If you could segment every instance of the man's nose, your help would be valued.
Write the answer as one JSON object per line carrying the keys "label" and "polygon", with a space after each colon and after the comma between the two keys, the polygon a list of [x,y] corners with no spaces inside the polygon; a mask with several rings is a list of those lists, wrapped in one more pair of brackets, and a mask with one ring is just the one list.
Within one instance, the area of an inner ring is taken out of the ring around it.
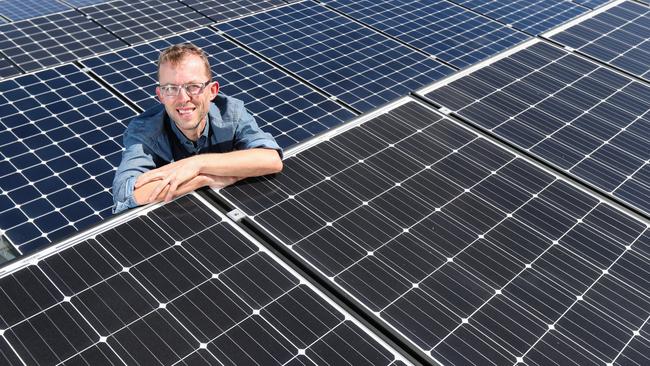
{"label": "man's nose", "polygon": [[186,89],[186,88],[181,87],[178,95],[176,96],[177,100],[186,101],[190,100],[191,98],[189,94]]}

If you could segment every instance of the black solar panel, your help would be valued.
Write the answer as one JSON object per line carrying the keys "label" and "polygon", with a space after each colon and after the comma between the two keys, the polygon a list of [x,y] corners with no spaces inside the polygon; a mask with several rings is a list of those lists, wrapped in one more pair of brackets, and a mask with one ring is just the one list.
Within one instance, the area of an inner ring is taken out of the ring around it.
{"label": "black solar panel", "polygon": [[332,0],[325,3],[354,18],[378,29],[459,68],[468,66],[493,55],[525,40],[529,36],[474,13],[452,3],[442,0],[392,0],[374,1]]}
{"label": "black solar panel", "polygon": [[437,62],[394,41],[354,22],[318,4],[310,2],[301,2],[219,25],[217,27],[247,46],[276,62],[310,83],[345,102],[360,111],[367,111],[406,94],[411,90],[430,83],[451,73],[453,69]]}
{"label": "black solar panel", "polygon": [[650,8],[634,2],[626,1],[603,12],[551,37],[554,40],[610,65],[618,67],[635,75],[650,81]]}
{"label": "black solar panel", "polygon": [[82,8],[81,12],[107,29],[122,40],[131,45],[183,32],[212,23],[211,21],[187,6],[176,0],[142,0],[137,2],[118,0],[102,4]]}
{"label": "black solar panel", "polygon": [[4,0],[0,2],[0,15],[4,16],[13,21],[23,20],[53,13],[70,10],[70,7],[59,1],[55,0],[24,0],[18,1]]}
{"label": "black solar panel", "polygon": [[241,234],[195,197],[187,196],[72,246],[28,263],[20,269],[4,274],[0,279],[3,291],[0,295],[1,359],[31,365],[62,364],[119,364],[160,365],[164,364],[253,365],[310,364],[309,360],[322,364],[389,365],[398,357],[305,282],[280,264],[277,260]]}
{"label": "black solar panel", "polygon": [[532,46],[428,93],[426,97],[490,132],[543,159],[643,211],[650,212],[650,155],[648,130],[650,126],[650,87],[620,74],[544,43],[537,43]]}
{"label": "black solar panel", "polygon": [[635,350],[647,348],[648,340],[633,333],[640,331],[650,316],[650,286],[646,278],[650,263],[639,248],[650,233],[646,225],[446,119],[441,118],[412,101],[287,159],[285,172],[277,177],[246,181],[220,192],[294,253],[433,358],[446,365],[489,364],[602,364],[624,360],[618,353],[644,359]]}
{"label": "black solar panel", "polygon": [[20,252],[24,253],[83,229],[111,215],[112,197],[110,192],[114,171],[121,158],[121,137],[127,122],[135,113],[75,66],[67,65],[0,82],[0,223],[0,228]]}
{"label": "black solar panel", "polygon": [[180,0],[184,3],[216,22],[219,22],[234,18],[240,17],[255,12],[266,10],[278,6],[288,4],[281,0],[206,0]]}
{"label": "black solar panel", "polygon": [[503,23],[533,35],[537,35],[547,31],[580,15],[590,10],[573,2],[562,0],[450,0],[456,3]]}
{"label": "black solar panel", "polygon": [[159,103],[155,97],[156,71],[156,62],[160,51],[170,45],[188,41],[200,46],[207,52],[215,77],[220,83],[222,92],[226,94],[243,100],[263,130],[271,133],[282,147],[287,147],[352,118],[353,113],[256,56],[228,41],[211,29],[207,28],[192,32],[83,61],[83,64],[140,107],[146,109]]}
{"label": "black solar panel", "polygon": [[16,64],[26,71],[31,71],[73,61],[78,59],[125,46],[122,42],[95,23],[87,19],[79,12],[73,10],[52,15],[6,24],[0,24],[0,51]]}

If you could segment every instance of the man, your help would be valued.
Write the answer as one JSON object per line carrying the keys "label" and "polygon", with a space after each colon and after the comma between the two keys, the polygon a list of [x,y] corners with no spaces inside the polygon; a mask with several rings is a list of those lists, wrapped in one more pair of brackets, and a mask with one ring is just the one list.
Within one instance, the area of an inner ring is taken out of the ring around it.
{"label": "man", "polygon": [[191,44],[180,44],[169,47],[161,53],[158,62],[158,83],[156,93],[162,105],[151,108],[132,120],[124,134],[125,150],[113,182],[114,214],[133,207],[163,200],[168,201],[176,197],[204,186],[219,188],[227,186],[242,178],[276,173],[282,170],[281,150],[271,135],[260,130],[254,119],[245,109],[242,101],[218,94],[219,84],[212,80],[212,74],[207,57],[203,50]]}

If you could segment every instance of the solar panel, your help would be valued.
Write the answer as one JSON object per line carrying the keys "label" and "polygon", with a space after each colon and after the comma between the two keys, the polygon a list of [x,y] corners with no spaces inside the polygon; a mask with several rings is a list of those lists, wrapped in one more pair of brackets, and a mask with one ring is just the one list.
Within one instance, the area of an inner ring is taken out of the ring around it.
{"label": "solar panel", "polygon": [[650,81],[650,8],[634,2],[626,1],[608,9],[565,30],[549,37],[553,40],[577,50],[598,60],[613,66],[618,67],[635,75]]}
{"label": "solar panel", "polygon": [[453,69],[435,61],[391,39],[358,24],[328,9],[322,5],[310,2],[302,2],[218,25],[228,35],[270,59],[329,94],[336,97],[360,111],[367,111],[406,94],[411,90],[430,83],[451,73]]}
{"label": "solar panel", "polygon": [[569,1],[558,0],[452,0],[451,1],[510,26],[533,35],[538,35],[589,11],[589,9]]}
{"label": "solar panel", "polygon": [[243,235],[195,197],[187,196],[137,217],[112,229],[101,231],[86,240],[36,259],[27,258],[18,270],[6,272],[0,279],[3,290],[0,296],[1,358],[19,363],[18,358],[27,364],[122,364],[158,365],[167,364],[237,365],[328,364],[388,365],[401,357],[372,335],[348,314],[326,299],[304,280],[257,244]]}
{"label": "solar panel", "polygon": [[93,22],[87,19],[76,11],[72,10],[51,15],[7,24],[0,24],[0,51],[16,64],[26,71],[31,71],[73,61],[85,57],[125,46],[125,44]]}
{"label": "solar panel", "polygon": [[244,101],[247,108],[254,116],[262,129],[272,134],[281,146],[286,147],[292,145],[352,118],[353,113],[282,71],[217,34],[214,30],[207,28],[136,47],[82,61],[82,63],[141,108],[146,109],[159,103],[155,96],[156,73],[157,69],[156,64],[160,51],[172,44],[184,42],[191,42],[203,48],[209,56],[215,78],[220,82],[222,92]]}
{"label": "solar panel", "polygon": [[650,233],[646,224],[641,222],[452,122],[411,101],[286,159],[285,171],[276,177],[245,181],[219,192],[300,259],[310,265],[427,354],[446,365],[525,364],[529,365],[615,363],[621,354],[631,354],[630,343],[641,342],[634,350],[649,346],[647,339],[635,335],[650,317],[650,287],[646,277],[650,263],[639,248]]}
{"label": "solar panel", "polygon": [[410,45],[426,52],[458,68],[462,68],[475,63],[523,41],[530,36],[504,26],[496,22],[443,0],[395,0],[373,1],[332,0],[325,3],[354,18],[391,35]]}
{"label": "solar panel", "polygon": [[287,3],[281,0],[208,0],[180,0],[184,3],[216,22],[220,22],[226,20],[243,16],[252,13],[266,10],[277,6],[286,5]]}
{"label": "solar panel", "polygon": [[81,7],[90,5],[94,5],[109,2],[113,0],[65,0],[65,1],[73,6],[77,7]]}
{"label": "solar panel", "polygon": [[110,31],[116,36],[131,45],[175,34],[212,23],[211,21],[180,2],[175,0],[145,0],[134,2],[119,0],[108,3],[85,7],[79,10]]}
{"label": "solar panel", "polygon": [[112,197],[110,192],[114,171],[121,159],[121,138],[127,122],[135,113],[75,66],[66,65],[0,82],[0,229],[22,254],[86,228],[111,215]]}
{"label": "solar panel", "polygon": [[597,8],[605,4],[610,2],[612,0],[574,0],[572,1],[580,5],[593,9]]}
{"label": "solar panel", "polygon": [[69,10],[71,8],[56,0],[26,0],[22,1],[8,0],[0,0],[0,15],[4,16],[14,21],[27,19],[58,12]]}
{"label": "solar panel", "polygon": [[648,178],[650,171],[650,154],[648,132],[650,122],[650,87],[606,68],[544,43],[536,44],[430,92],[423,91],[427,98],[442,105],[467,120],[600,189],[606,193],[620,199],[642,211],[650,212],[650,186]]}

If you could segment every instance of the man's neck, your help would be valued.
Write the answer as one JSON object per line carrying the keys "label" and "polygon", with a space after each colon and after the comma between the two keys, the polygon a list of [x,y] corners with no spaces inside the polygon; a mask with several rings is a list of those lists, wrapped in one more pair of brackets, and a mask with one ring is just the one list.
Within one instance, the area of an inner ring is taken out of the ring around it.
{"label": "man's neck", "polygon": [[202,135],[207,123],[207,115],[206,115],[195,129],[191,130],[185,130],[178,128],[178,124],[176,126],[181,133],[189,140],[196,143]]}

